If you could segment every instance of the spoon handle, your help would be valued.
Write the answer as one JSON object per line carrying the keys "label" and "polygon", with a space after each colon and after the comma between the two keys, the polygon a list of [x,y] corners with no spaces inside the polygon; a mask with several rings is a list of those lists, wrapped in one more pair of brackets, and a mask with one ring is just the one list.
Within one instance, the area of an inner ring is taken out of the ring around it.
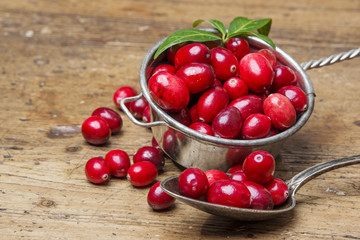
{"label": "spoon handle", "polygon": [[304,170],[296,175],[291,179],[287,182],[287,184],[292,193],[295,194],[298,189],[306,183],[312,179],[326,172],[339,168],[354,164],[360,163],[360,155],[354,155],[352,156],[346,157],[338,159],[331,160],[326,162],[320,163]]}

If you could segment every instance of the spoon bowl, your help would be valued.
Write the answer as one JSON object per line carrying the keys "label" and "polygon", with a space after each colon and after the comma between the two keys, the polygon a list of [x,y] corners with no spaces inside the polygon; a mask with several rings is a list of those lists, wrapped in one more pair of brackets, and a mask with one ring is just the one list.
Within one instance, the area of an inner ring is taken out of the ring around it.
{"label": "spoon bowl", "polygon": [[278,216],[284,213],[291,211],[296,205],[295,194],[299,188],[312,179],[326,172],[342,167],[354,164],[360,163],[360,154],[348,157],[342,158],[320,163],[302,171],[286,182],[289,189],[289,196],[286,202],[279,206],[277,206],[272,210],[262,210],[242,208],[232,207],[216,204],[209,203],[204,200],[188,198],[180,194],[178,186],[178,179],[179,175],[173,176],[170,177],[161,182],[160,186],[165,192],[178,200],[200,210],[216,215],[244,221],[254,221],[267,220]]}

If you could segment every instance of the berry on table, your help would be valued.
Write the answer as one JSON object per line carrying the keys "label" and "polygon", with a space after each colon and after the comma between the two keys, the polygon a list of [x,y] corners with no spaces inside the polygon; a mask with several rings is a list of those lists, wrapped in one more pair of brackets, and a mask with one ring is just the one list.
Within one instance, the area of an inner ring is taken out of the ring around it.
{"label": "berry on table", "polygon": [[146,161],[153,163],[157,168],[159,170],[161,170],[163,167],[165,163],[165,160],[162,151],[155,147],[151,146],[146,146],[139,148],[136,152],[133,157],[133,162],[135,163],[139,162]]}
{"label": "berry on table", "polygon": [[151,186],[151,187],[148,193],[147,198],[148,205],[154,210],[162,210],[167,209],[174,205],[175,199],[176,198],[174,198],[163,191],[163,190],[160,186],[161,182],[158,182]]}
{"label": "berry on table", "polygon": [[103,183],[107,181],[110,175],[110,167],[106,161],[102,158],[100,157],[96,157],[88,160],[85,166],[85,173],[88,180],[92,182],[92,183],[99,184]]}
{"label": "berry on table", "polygon": [[110,128],[112,134],[116,134],[119,133],[122,127],[122,119],[120,115],[115,111],[109,108],[103,107],[99,107],[101,108],[98,108],[93,111],[92,116],[98,116],[103,118],[108,124]]}
{"label": "berry on table", "polygon": [[128,155],[125,151],[117,149],[108,152],[105,156],[105,160],[108,164],[110,167],[112,176],[120,178],[125,177],[130,166],[131,165],[129,156]]}
{"label": "berry on table", "polygon": [[89,143],[95,145],[102,145],[106,143],[109,139],[111,135],[111,131],[109,126],[107,122],[101,117],[97,116],[91,116],[84,121],[81,128],[84,139]]}
{"label": "berry on table", "polygon": [[128,180],[133,186],[138,187],[143,187],[148,185],[152,183],[156,178],[158,174],[158,171],[156,167],[153,163],[147,161],[143,161],[141,162],[137,162],[130,166],[128,170],[127,177]]}

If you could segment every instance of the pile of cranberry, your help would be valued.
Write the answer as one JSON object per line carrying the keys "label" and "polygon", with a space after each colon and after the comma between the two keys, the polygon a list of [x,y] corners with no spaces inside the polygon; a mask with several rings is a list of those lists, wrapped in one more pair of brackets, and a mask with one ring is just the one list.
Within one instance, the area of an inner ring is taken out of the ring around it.
{"label": "pile of cranberry", "polygon": [[185,170],[179,175],[178,184],[180,194],[190,198],[199,199],[203,199],[211,203],[234,207],[267,210],[271,210],[275,206],[283,204],[288,197],[289,193],[288,188],[284,181],[274,177],[275,165],[275,161],[272,155],[265,151],[255,151],[248,155],[242,164],[235,165],[228,170],[227,174],[219,170],[209,170],[205,172],[197,168],[189,168]]}
{"label": "pile of cranberry", "polygon": [[299,87],[295,72],[290,67],[280,64],[273,49],[251,49],[246,39],[238,37],[234,37],[229,40],[224,47],[211,45],[211,50],[206,44],[198,43],[179,44],[168,49],[166,60],[154,68],[148,83],[150,93],[155,102],[177,120],[196,131],[222,138],[233,139],[243,139],[247,140],[264,138],[278,133],[289,128],[295,124],[298,115],[307,110],[307,98],[303,90]]}

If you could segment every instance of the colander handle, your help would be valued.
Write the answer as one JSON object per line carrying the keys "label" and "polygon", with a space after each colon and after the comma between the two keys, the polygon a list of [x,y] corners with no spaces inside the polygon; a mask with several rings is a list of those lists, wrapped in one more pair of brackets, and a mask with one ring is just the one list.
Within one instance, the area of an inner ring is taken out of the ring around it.
{"label": "colander handle", "polygon": [[125,103],[135,101],[143,97],[142,93],[139,94],[139,95],[132,97],[125,98],[120,101],[120,105],[125,114],[128,116],[131,121],[137,125],[144,127],[152,127],[160,125],[165,125],[167,124],[163,121],[157,121],[148,123],[139,121],[134,117],[130,111],[126,106]]}
{"label": "colander handle", "polygon": [[360,48],[356,48],[358,49],[353,49],[349,51],[345,52],[342,52],[338,54],[330,55],[332,56],[322,58],[318,60],[311,60],[307,62],[304,62],[300,64],[303,69],[306,70],[314,68],[322,67],[328,65],[334,64],[334,63],[346,60],[349,60],[356,57],[360,55]]}

